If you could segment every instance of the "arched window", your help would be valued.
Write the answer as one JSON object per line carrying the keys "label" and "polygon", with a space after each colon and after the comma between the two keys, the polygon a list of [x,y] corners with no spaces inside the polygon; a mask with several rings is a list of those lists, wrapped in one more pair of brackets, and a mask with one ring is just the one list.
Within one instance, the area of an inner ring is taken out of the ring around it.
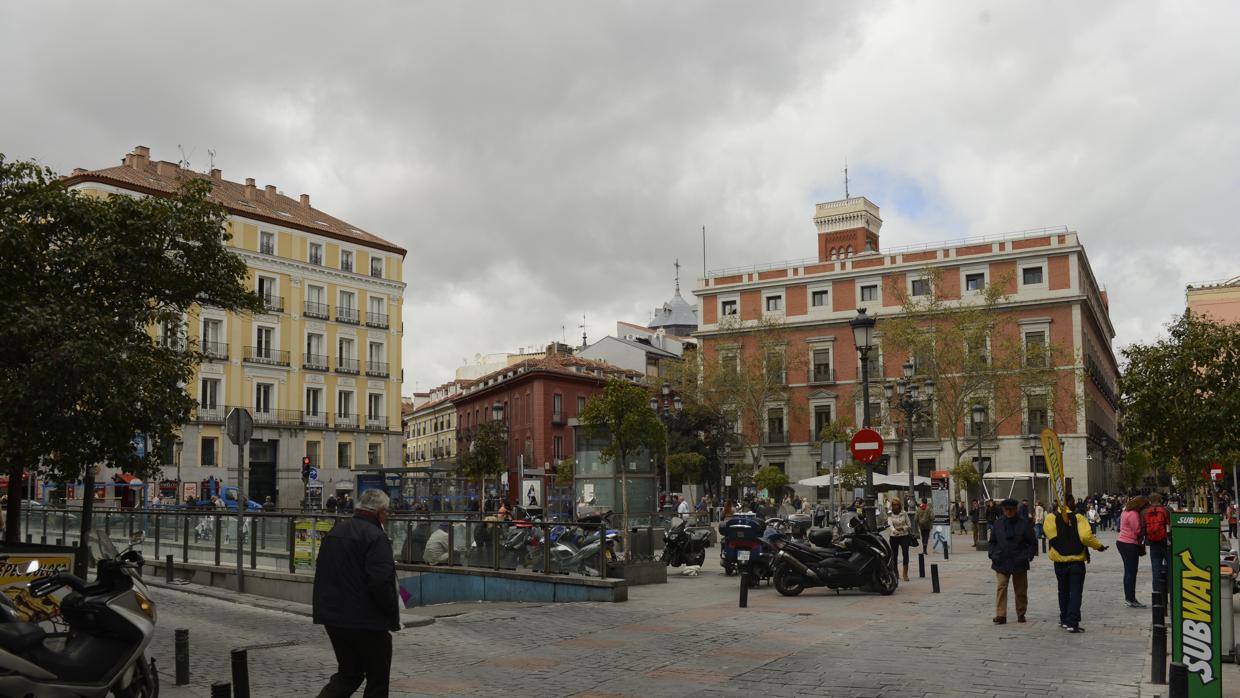
{"label": "arched window", "polygon": [[853,254],[853,250],[851,245],[848,245],[846,249],[846,256],[850,258]]}

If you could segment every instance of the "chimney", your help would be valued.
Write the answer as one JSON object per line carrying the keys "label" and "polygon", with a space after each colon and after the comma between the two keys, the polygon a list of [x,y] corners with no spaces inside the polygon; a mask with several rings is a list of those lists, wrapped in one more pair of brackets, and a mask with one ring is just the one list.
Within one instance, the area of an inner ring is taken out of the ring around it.
{"label": "chimney", "polygon": [[302,206],[307,208],[311,208],[310,203],[310,196],[307,194],[300,194],[300,202]]}
{"label": "chimney", "polygon": [[253,200],[256,190],[254,178],[246,178],[245,185],[244,195],[247,200]]}
{"label": "chimney", "polygon": [[83,168],[74,168],[72,172],[72,175],[76,176],[77,175],[85,174],[88,170],[87,170]]}
{"label": "chimney", "polygon": [[277,189],[275,185],[265,185],[265,197],[270,200],[274,199],[277,193]]}
{"label": "chimney", "polygon": [[139,145],[134,147],[134,154],[140,157],[145,159],[149,159],[150,152],[148,147]]}
{"label": "chimney", "polygon": [[134,169],[143,169],[149,158],[149,148],[142,146],[135,146],[132,153],[126,155],[123,159],[124,164]]}
{"label": "chimney", "polygon": [[213,180],[220,181],[222,180],[222,171],[218,168],[214,168],[210,170],[210,176]]}
{"label": "chimney", "polygon": [[178,170],[180,166],[175,163],[164,161],[159,161],[156,163],[157,167],[157,174],[164,176],[169,176],[174,175]]}

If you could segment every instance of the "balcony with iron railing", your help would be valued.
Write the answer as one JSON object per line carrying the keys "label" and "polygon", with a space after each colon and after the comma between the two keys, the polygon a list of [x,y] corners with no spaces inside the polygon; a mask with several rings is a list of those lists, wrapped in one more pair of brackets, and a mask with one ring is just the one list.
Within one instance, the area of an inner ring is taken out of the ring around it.
{"label": "balcony with iron railing", "polygon": [[762,442],[765,447],[785,447],[789,445],[788,432],[782,431],[765,431],[762,436]]}
{"label": "balcony with iron railing", "polygon": [[828,365],[816,365],[811,367],[810,371],[809,382],[812,384],[828,384],[836,382],[833,368]]}
{"label": "balcony with iron railing", "polygon": [[562,426],[566,424],[566,420],[565,413],[561,411],[556,411],[551,413],[551,424],[557,426]]}
{"label": "balcony with iron railing", "polygon": [[302,424],[302,412],[299,410],[269,409],[262,410],[255,408],[251,408],[250,412],[256,425],[299,426]]}
{"label": "balcony with iron railing", "polygon": [[323,319],[329,319],[330,311],[330,305],[313,301],[305,301],[303,313],[305,317]]}
{"label": "balcony with iron railing", "polygon": [[214,359],[225,360],[229,359],[228,350],[228,344],[226,343],[205,341],[201,343],[201,351],[208,360]]}
{"label": "balcony with iron railing", "polygon": [[226,416],[227,412],[227,408],[216,405],[210,406],[204,406],[200,405],[194,409],[194,420],[198,422],[222,422]]}
{"label": "balcony with iron railing", "polygon": [[257,347],[245,346],[244,362],[276,366],[289,366],[289,351],[277,350],[267,347]]}
{"label": "balcony with iron railing", "polygon": [[336,314],[336,319],[338,322],[350,324],[359,324],[358,311],[356,308],[348,307],[337,307]]}
{"label": "balcony with iron railing", "polygon": [[368,415],[365,418],[365,426],[366,430],[375,431],[383,431],[387,429],[387,418],[381,415],[376,416]]}
{"label": "balcony with iron railing", "polygon": [[184,351],[186,344],[185,338],[175,335],[159,334],[156,340],[159,346],[179,351]]}
{"label": "balcony with iron railing", "polygon": [[366,325],[370,327],[381,328],[385,329],[389,327],[389,314],[372,312],[367,312]]}
{"label": "balcony with iron railing", "polygon": [[275,241],[261,241],[259,249],[260,253],[268,255],[276,255]]}
{"label": "balcony with iron railing", "polygon": [[354,413],[347,413],[337,412],[334,416],[334,426],[338,428],[357,428],[358,424],[358,415]]}
{"label": "balcony with iron railing", "polygon": [[264,309],[270,312],[284,312],[284,301],[283,297],[269,294],[263,294],[261,297],[263,301]]}
{"label": "balcony with iron railing", "polygon": [[324,411],[316,409],[317,410],[304,412],[302,418],[302,424],[306,426],[315,427],[327,427],[327,413]]}
{"label": "balcony with iron railing", "polygon": [[328,356],[320,354],[308,354],[303,354],[303,368],[308,370],[323,371],[328,371]]}
{"label": "balcony with iron railing", "polygon": [[389,365],[387,362],[373,361],[366,361],[366,375],[374,377],[389,377]]}
{"label": "balcony with iron railing", "polygon": [[996,438],[996,424],[992,421],[986,421],[979,426],[970,421],[966,421],[966,436],[973,439],[977,439],[980,433],[983,439],[989,439]]}
{"label": "balcony with iron railing", "polygon": [[309,264],[319,266],[323,266],[323,258],[321,252],[311,252],[308,256]]}
{"label": "balcony with iron railing", "polygon": [[359,373],[359,362],[357,359],[345,358],[337,358],[335,371],[338,373],[355,375]]}

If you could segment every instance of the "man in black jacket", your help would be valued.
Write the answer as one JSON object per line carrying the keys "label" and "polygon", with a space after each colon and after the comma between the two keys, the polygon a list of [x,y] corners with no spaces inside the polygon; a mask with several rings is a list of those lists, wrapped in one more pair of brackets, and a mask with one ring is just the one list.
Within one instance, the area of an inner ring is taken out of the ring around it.
{"label": "man in black jacket", "polygon": [[313,593],[313,623],[325,626],[338,662],[338,670],[320,693],[318,698],[344,698],[353,694],[364,680],[366,684],[364,698],[384,698],[388,696],[392,646],[390,632],[401,628],[392,546],[382,527],[387,520],[390,498],[380,490],[366,490],[358,499],[354,517],[340,523],[323,538],[318,552]]}
{"label": "man in black jacket", "polygon": [[993,620],[996,624],[1006,623],[1007,603],[1007,590],[1010,581],[1014,588],[1016,597],[1017,622],[1024,623],[1028,603],[1027,592],[1027,575],[1030,561],[1037,553],[1037,541],[1029,518],[1018,515],[1018,502],[1010,497],[1000,504],[1002,515],[991,524],[988,548],[992,566],[996,573],[996,614]]}

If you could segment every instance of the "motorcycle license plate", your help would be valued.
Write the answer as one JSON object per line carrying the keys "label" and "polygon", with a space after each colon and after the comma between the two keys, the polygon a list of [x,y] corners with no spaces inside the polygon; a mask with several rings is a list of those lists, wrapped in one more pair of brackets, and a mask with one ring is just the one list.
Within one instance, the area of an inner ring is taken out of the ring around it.
{"label": "motorcycle license plate", "polygon": [[750,560],[750,550],[737,550],[737,560],[742,562]]}

